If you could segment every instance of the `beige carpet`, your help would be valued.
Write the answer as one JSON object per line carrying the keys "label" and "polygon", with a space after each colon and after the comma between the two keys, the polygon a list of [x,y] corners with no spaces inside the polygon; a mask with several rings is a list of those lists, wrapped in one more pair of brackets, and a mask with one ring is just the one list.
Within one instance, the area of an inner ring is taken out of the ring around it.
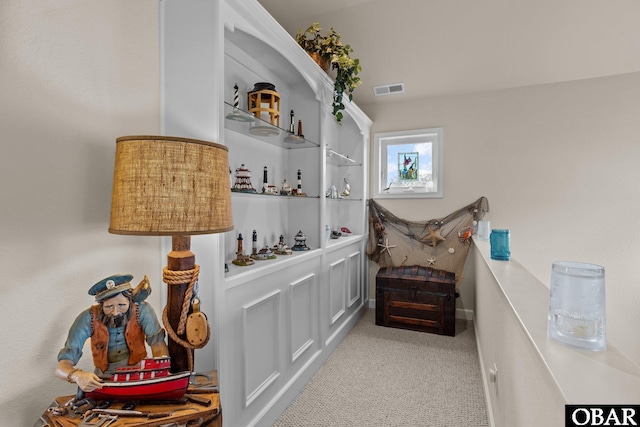
{"label": "beige carpet", "polygon": [[473,323],[457,319],[455,337],[450,337],[385,327],[375,326],[375,310],[370,309],[306,386],[303,391],[275,423],[275,427],[339,427],[379,426],[418,427],[477,427],[488,426],[479,362],[474,334]]}

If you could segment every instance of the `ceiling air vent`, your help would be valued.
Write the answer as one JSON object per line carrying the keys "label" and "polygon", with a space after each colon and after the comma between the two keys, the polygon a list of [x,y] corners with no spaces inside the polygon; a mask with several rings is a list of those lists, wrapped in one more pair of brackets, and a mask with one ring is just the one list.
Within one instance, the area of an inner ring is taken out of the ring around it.
{"label": "ceiling air vent", "polygon": [[388,84],[376,86],[373,87],[373,91],[375,96],[389,95],[393,94],[404,93],[405,91],[404,83],[394,83],[392,84]]}

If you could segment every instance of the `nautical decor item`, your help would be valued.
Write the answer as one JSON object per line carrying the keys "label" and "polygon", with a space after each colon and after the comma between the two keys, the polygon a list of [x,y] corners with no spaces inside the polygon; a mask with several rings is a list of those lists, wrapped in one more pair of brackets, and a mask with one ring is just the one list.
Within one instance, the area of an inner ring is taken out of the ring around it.
{"label": "nautical decor item", "polygon": [[200,311],[200,301],[198,297],[192,299],[191,308],[192,311],[187,318],[186,325],[186,333],[187,341],[193,345],[201,345],[210,334],[209,326],[208,324],[206,315]]}
{"label": "nautical decor item", "polygon": [[243,250],[243,237],[241,233],[239,233],[237,241],[237,246],[236,259],[232,260],[232,264],[240,266],[248,266],[254,264],[254,261],[248,256],[244,255]]}
{"label": "nautical decor item", "polygon": [[291,110],[290,115],[290,120],[289,131],[292,135],[295,131],[294,121],[294,110]]}
{"label": "nautical decor item", "polygon": [[227,114],[226,118],[230,120],[238,121],[243,122],[254,122],[255,120],[254,116],[248,114],[240,109],[239,104],[238,86],[237,83],[234,86],[234,95],[233,110]]}
{"label": "nautical decor item", "polygon": [[272,195],[277,195],[280,193],[279,192],[276,186],[268,183],[268,170],[267,166],[264,166],[263,175],[263,181],[262,192],[263,194]]}
{"label": "nautical decor item", "polygon": [[458,231],[458,237],[460,241],[461,242],[467,244],[471,244],[472,242],[473,229],[471,226],[468,226],[463,228]]}
{"label": "nautical decor item", "polygon": [[273,250],[275,254],[280,255],[291,255],[292,251],[290,247],[284,242],[284,236],[280,234],[279,241],[279,242],[275,244]]}
{"label": "nautical decor item", "polygon": [[291,191],[294,196],[297,196],[306,197],[307,195],[302,190],[301,170],[299,169],[298,168],[297,175],[297,188]]}
{"label": "nautical decor item", "polygon": [[[248,109],[255,117],[264,121],[276,127],[280,127],[280,97],[279,93],[275,91],[275,85],[264,82],[255,83],[253,90],[248,93]],[[258,128],[264,128],[261,126],[252,127],[255,133],[259,133]],[[277,129],[271,129],[278,133]],[[265,129],[260,129],[264,131]]]}
{"label": "nautical decor item", "polygon": [[382,252],[386,251],[390,254],[391,249],[397,247],[397,245],[393,245],[389,244],[389,239],[387,238],[384,239],[384,244],[380,244],[379,242],[378,246],[382,248],[381,251]]}
{"label": "nautical decor item", "polygon": [[311,249],[306,245],[306,239],[307,239],[303,232],[300,230],[294,237],[295,243],[293,247],[292,246],[292,250],[297,251],[306,251]]}
{"label": "nautical decor item", "polygon": [[263,247],[265,248],[260,249],[256,254],[251,256],[253,260],[267,260],[276,259],[277,257],[274,253],[272,249],[268,247]]}
{"label": "nautical decor item", "polygon": [[263,173],[263,180],[262,193],[265,193],[266,189],[266,188],[268,185],[268,170],[267,166],[264,166]]}
{"label": "nautical decor item", "polygon": [[251,181],[251,174],[250,170],[246,168],[244,164],[242,164],[241,167],[236,169],[235,174],[236,179],[233,187],[231,191],[235,192],[254,193],[258,193],[253,187]]}
{"label": "nautical decor item", "polygon": [[413,330],[451,336],[455,336],[456,315],[456,278],[454,273],[423,266],[413,265],[403,265],[398,267],[380,268],[376,276],[376,325]]}
{"label": "nautical decor item", "polygon": [[266,188],[264,192],[264,194],[269,195],[278,195],[279,193],[278,189],[275,185],[269,184]]}
{"label": "nautical decor item", "polygon": [[170,357],[163,357],[142,359],[140,363],[132,367],[117,368],[115,372],[111,375],[111,379],[103,381],[101,388],[85,393],[85,398],[104,401],[157,401],[178,400],[182,398],[186,392],[189,384],[189,379],[191,372],[187,371],[179,373],[170,373]]}
{"label": "nautical decor item", "polygon": [[257,231],[255,230],[253,230],[252,237],[252,251],[251,255],[252,259],[256,259],[254,257],[257,253],[258,249],[257,248]]}
{"label": "nautical decor item", "polygon": [[252,250],[251,259],[256,260],[263,260],[276,259],[276,256],[270,248],[266,247],[259,250],[257,248],[257,234],[256,230],[253,230],[252,243]]}
{"label": "nautical decor item", "polygon": [[239,100],[238,89],[237,82],[234,86],[234,105],[233,103],[234,110],[237,110],[239,107]]}
{"label": "nautical decor item", "polygon": [[[304,142],[304,136],[302,135],[296,135],[295,130],[295,126],[294,121],[295,123],[294,114],[294,110],[291,110],[290,115],[290,123],[288,131],[288,135],[285,137],[284,141],[288,143],[300,143]],[[301,132],[301,129],[299,129],[299,132]]]}
{"label": "nautical decor item", "polygon": [[367,253],[370,260],[385,268],[415,265],[425,267],[437,266],[438,269],[455,273],[457,284],[463,279],[464,266],[473,241],[471,237],[474,232],[473,222],[482,220],[489,210],[488,201],[484,196],[477,200],[441,218],[428,219],[421,221],[398,218],[393,212],[381,206],[374,200],[368,201],[369,235],[367,246]]}
{"label": "nautical decor item", "polygon": [[280,194],[286,196],[291,196],[292,192],[292,189],[288,183],[286,179],[283,180],[281,191],[280,189]]}
{"label": "nautical decor item", "polygon": [[[67,339],[63,348],[58,352],[58,364],[55,371],[56,377],[78,385],[83,392],[88,393],[104,388],[104,380],[113,379],[112,375],[120,368],[140,370],[140,362],[147,358],[146,342],[150,346],[153,357],[168,359],[169,350],[165,341],[165,332],[157,318],[151,305],[143,300],[151,293],[149,282],[146,275],[134,290],[131,286],[132,274],[117,274],[106,278],[98,282],[89,289],[88,293],[95,297],[95,304],[80,313],[69,330]],[[80,359],[86,340],[90,340],[95,371],[89,372],[75,367]],[[132,392],[129,388],[113,390],[114,397]],[[166,362],[166,368],[170,368],[170,362]]]}
{"label": "nautical decor item", "polygon": [[331,186],[328,191],[328,197],[335,199],[338,198],[338,193],[336,188],[335,185],[331,185]]}
{"label": "nautical decor item", "polygon": [[440,228],[436,222],[434,225],[429,224],[427,227],[429,233],[421,240],[433,247],[435,247],[441,242],[447,240],[442,236],[440,234]]}
{"label": "nautical decor item", "polygon": [[349,181],[346,179],[348,178],[344,178],[342,191],[341,193],[341,197],[344,198],[349,198],[351,193],[351,187]]}

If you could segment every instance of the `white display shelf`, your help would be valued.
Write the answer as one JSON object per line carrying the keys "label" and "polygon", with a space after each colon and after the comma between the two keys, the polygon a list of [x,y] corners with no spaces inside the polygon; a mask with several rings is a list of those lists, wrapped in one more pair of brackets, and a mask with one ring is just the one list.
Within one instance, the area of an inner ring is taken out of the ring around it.
{"label": "white display shelf", "polygon": [[363,199],[361,198],[351,198],[353,197],[345,198],[336,198],[326,197],[327,200],[333,202],[362,202]]}
{"label": "white display shelf", "polygon": [[273,199],[287,199],[292,200],[319,199],[319,196],[309,196],[311,195],[303,196],[296,196],[265,194],[260,192],[256,189],[258,192],[254,193],[246,192],[242,192],[232,191],[232,197],[261,197]]}
{"label": "white display shelf", "polygon": [[362,163],[355,160],[346,155],[340,153],[328,147],[326,151],[326,156],[327,162],[333,165],[338,166],[362,166]]}
{"label": "white display shelf", "polygon": [[351,244],[363,240],[364,240],[368,237],[364,235],[354,234],[348,236],[343,236],[337,239],[331,239],[327,240],[327,249],[334,250]]}
{"label": "white display shelf", "polygon": [[[287,268],[304,260],[313,258],[321,255],[322,251],[318,248],[313,248],[307,251],[292,251],[292,255],[277,255],[276,259],[255,261],[254,264],[247,266],[238,266],[230,262],[227,265],[229,271],[225,273],[225,280],[228,288],[236,286],[259,279],[267,275],[272,274],[282,269]],[[245,248],[245,255],[251,254],[251,248],[248,248],[248,252]]]}
{"label": "white display shelf", "polygon": [[[288,149],[311,148],[316,148],[320,146],[319,144],[303,137],[299,137],[286,130],[279,127],[275,126],[268,122],[254,116],[248,112],[234,106],[225,101],[225,128],[280,147]],[[253,122],[243,120],[244,117],[254,118]],[[228,117],[238,117],[237,121]]]}

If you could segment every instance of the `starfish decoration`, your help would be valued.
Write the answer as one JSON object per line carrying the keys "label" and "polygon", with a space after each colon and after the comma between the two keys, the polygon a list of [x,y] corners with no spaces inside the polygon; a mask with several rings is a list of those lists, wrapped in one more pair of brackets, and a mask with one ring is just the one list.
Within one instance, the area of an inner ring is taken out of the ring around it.
{"label": "starfish decoration", "polygon": [[382,247],[381,254],[386,250],[389,254],[390,256],[390,249],[395,247],[398,245],[389,245],[388,238],[385,238],[384,244],[378,244],[378,246]]}
{"label": "starfish decoration", "polygon": [[422,239],[420,240],[422,241],[433,247],[436,247],[441,241],[445,241],[446,239],[440,235],[440,231],[441,230],[432,228],[429,225],[428,230],[429,228],[429,234]]}
{"label": "starfish decoration", "polygon": [[436,260],[432,258],[430,259],[428,259],[427,262],[429,266],[433,266],[435,264]]}

